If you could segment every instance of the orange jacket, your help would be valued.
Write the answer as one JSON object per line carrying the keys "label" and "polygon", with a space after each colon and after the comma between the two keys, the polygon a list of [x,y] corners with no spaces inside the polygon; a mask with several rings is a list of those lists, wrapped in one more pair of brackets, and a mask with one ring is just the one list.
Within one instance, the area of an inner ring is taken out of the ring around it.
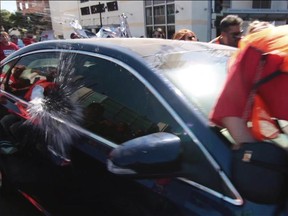
{"label": "orange jacket", "polygon": [[241,39],[238,45],[240,49],[240,51],[244,49],[245,47],[250,46],[254,47],[260,50],[265,53],[269,53],[276,54],[283,57],[284,60],[281,66],[280,65],[280,70],[284,72],[288,72],[288,25],[283,25],[281,26],[268,28],[255,33],[250,34]]}

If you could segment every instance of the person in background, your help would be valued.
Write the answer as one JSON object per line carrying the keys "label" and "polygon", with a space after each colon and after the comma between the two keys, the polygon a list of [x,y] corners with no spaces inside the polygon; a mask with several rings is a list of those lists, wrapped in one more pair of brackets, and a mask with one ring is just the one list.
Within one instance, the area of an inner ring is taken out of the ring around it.
{"label": "person in background", "polygon": [[[277,138],[277,127],[272,127],[274,122],[273,119],[288,120],[288,102],[287,98],[288,82],[288,25],[274,27],[273,25],[249,34],[242,39],[239,44],[239,51],[236,58],[237,60],[232,62],[228,68],[228,78],[211,114],[210,118],[213,123],[221,127],[225,127],[229,132],[235,141],[234,149],[238,149],[243,144],[269,139],[273,139],[275,134]],[[266,130],[256,130],[256,126],[260,126],[263,121],[267,122],[266,126],[269,125],[269,134],[273,136],[270,137],[263,133],[267,131],[268,127]],[[262,103],[261,107],[253,105],[261,99]],[[257,87],[256,83],[261,83],[261,81],[267,81],[263,84]],[[252,127],[248,127],[248,121],[252,121]],[[269,76],[273,78],[266,80]],[[254,112],[258,115],[253,115]]]}
{"label": "person in background", "polygon": [[73,39],[77,39],[81,38],[79,35],[73,32],[73,33],[70,34],[70,38]]}
{"label": "person in background", "polygon": [[28,33],[27,31],[26,36],[27,37],[23,38],[23,42],[25,45],[26,46],[31,44],[36,43],[36,41],[33,37],[33,33],[29,32]]}
{"label": "person in background", "polygon": [[20,48],[24,47],[25,45],[22,40],[23,39],[21,39],[16,35],[11,35],[10,38],[11,38],[11,42],[12,42],[18,46]]}
{"label": "person in background", "polygon": [[12,53],[19,49],[19,47],[17,45],[10,41],[10,38],[8,33],[6,32],[1,32],[0,35],[0,61],[2,60]]}
{"label": "person in background", "polygon": [[166,39],[166,35],[163,29],[161,28],[156,28],[152,33],[152,38],[159,38]]}
{"label": "person in background", "polygon": [[268,22],[264,21],[254,20],[255,21],[251,22],[247,28],[245,35],[246,35],[257,32],[264,29],[269,27],[273,27],[274,25]]}
{"label": "person in background", "polygon": [[10,77],[10,82],[11,84],[9,86],[10,91],[19,96],[21,95],[21,92],[24,92],[28,90],[31,84],[30,85],[30,80],[26,78],[22,78],[21,76],[24,71],[27,68],[23,65],[17,65],[12,69],[12,73]]}
{"label": "person in background", "polygon": [[221,32],[220,36],[217,37],[209,42],[210,43],[212,43],[226,45],[234,47],[238,47],[238,43],[239,41],[242,37],[243,32],[242,28],[243,22],[242,18],[236,15],[228,15],[222,19],[220,23],[220,30]]}
{"label": "person in background", "polygon": [[179,31],[175,32],[172,39],[174,40],[178,40],[193,41],[198,41],[198,39],[195,33],[192,31],[188,29],[180,29]]}

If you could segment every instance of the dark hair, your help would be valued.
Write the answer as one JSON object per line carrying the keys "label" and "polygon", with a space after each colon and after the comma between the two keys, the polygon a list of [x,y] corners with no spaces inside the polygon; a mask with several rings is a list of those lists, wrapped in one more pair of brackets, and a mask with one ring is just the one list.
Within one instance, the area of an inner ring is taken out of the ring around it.
{"label": "dark hair", "polygon": [[72,39],[79,38],[79,36],[75,33],[74,32],[70,34],[70,38]]}
{"label": "dark hair", "polygon": [[18,36],[14,34],[9,36],[11,37],[9,38],[14,39],[12,38],[18,39]]}
{"label": "dark hair", "polygon": [[161,38],[166,38],[166,36],[165,31],[161,28],[158,28],[154,29],[152,33],[152,38],[155,33],[159,33],[161,36]]}
{"label": "dark hair", "polygon": [[242,26],[243,22],[242,18],[238,17],[240,16],[234,15],[228,15],[222,19],[220,23],[220,28],[221,32],[227,32],[227,30],[228,30],[230,26]]}
{"label": "dark hair", "polygon": [[22,72],[26,69],[26,66],[22,65],[16,65],[15,67],[14,65],[13,72],[13,77],[17,79],[21,76]]}

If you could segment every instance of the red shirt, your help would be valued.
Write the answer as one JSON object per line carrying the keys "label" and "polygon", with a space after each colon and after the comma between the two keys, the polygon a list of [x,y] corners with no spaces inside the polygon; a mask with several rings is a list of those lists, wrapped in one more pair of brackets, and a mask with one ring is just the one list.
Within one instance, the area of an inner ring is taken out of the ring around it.
{"label": "red shirt", "polygon": [[25,45],[26,46],[32,44],[36,42],[33,38],[31,38],[25,37],[27,38],[23,38],[23,42]]}
{"label": "red shirt", "polygon": [[0,61],[2,60],[12,53],[19,49],[19,47],[15,44],[13,42],[9,42],[9,45],[6,45],[0,44]]}

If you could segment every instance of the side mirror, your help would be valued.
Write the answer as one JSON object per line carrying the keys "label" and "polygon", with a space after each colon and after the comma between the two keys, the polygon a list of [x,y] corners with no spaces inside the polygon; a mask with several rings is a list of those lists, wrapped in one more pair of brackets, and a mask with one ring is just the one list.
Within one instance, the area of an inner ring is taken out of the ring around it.
{"label": "side mirror", "polygon": [[162,132],[152,134],[133,139],[122,144],[118,147],[111,151],[110,156],[108,160],[107,167],[109,171],[115,174],[122,175],[148,175],[159,176],[167,174],[172,174],[180,170],[181,162],[181,141],[179,137],[170,133]]}

